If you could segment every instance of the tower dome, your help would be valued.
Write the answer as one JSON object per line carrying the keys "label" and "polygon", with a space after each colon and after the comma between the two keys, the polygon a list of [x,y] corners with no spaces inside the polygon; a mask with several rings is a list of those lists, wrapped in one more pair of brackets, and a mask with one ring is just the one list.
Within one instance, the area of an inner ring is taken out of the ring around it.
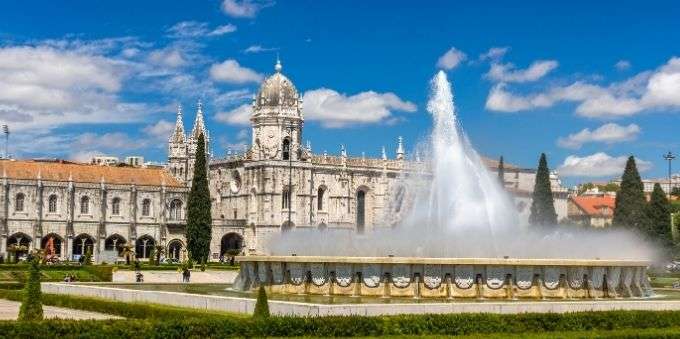
{"label": "tower dome", "polygon": [[282,65],[278,59],[275,68],[275,73],[269,77],[265,79],[255,99],[255,106],[264,107],[297,107],[299,102],[299,95],[293,83],[285,76],[281,73]]}

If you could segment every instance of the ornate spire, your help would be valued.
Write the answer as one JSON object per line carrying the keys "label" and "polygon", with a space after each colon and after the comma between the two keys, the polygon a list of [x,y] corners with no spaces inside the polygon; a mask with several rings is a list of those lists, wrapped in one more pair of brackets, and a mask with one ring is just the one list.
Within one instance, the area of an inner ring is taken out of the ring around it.
{"label": "ornate spire", "polygon": [[276,63],[274,68],[277,73],[280,73],[282,69],[282,65],[279,58],[278,53],[277,54],[277,58]]}
{"label": "ornate spire", "polygon": [[385,146],[382,146],[382,160],[387,160],[387,156]]}
{"label": "ornate spire", "polygon": [[193,138],[198,139],[199,133],[203,133],[205,139],[207,140],[209,136],[205,127],[204,119],[203,115],[202,104],[201,100],[199,98],[197,105],[197,111],[196,116],[191,134]]}
{"label": "ornate spire", "polygon": [[185,142],[185,132],[183,124],[182,113],[182,108],[181,104],[178,104],[177,109],[176,125],[173,133],[170,138],[170,142],[183,143]]}
{"label": "ornate spire", "polygon": [[347,154],[344,144],[339,145],[341,146],[341,157],[347,157]]}
{"label": "ornate spire", "polygon": [[397,153],[397,159],[399,160],[403,160],[404,158],[404,153],[405,155],[403,144],[403,140],[402,136],[399,136],[398,139],[398,145],[396,155]]}

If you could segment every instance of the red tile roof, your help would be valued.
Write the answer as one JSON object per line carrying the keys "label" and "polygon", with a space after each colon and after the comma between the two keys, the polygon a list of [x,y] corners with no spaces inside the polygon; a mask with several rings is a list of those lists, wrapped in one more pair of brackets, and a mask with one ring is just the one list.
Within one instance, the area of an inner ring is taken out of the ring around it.
{"label": "red tile roof", "polygon": [[68,181],[70,177],[74,182],[91,183],[99,183],[103,180],[107,184],[114,184],[148,186],[159,186],[164,185],[170,187],[183,187],[184,185],[163,169],[128,167],[105,166],[57,161],[13,160],[0,160],[0,175],[5,175],[9,178],[13,179],[36,180],[39,175],[42,180],[51,181]]}
{"label": "red tile roof", "polygon": [[[613,211],[615,206],[615,202],[616,198],[614,196],[607,195],[603,196],[580,196],[572,197],[571,199],[575,204],[578,207],[586,214],[593,216],[595,215],[602,216],[613,216]],[[607,207],[606,212],[603,213],[603,207]]]}

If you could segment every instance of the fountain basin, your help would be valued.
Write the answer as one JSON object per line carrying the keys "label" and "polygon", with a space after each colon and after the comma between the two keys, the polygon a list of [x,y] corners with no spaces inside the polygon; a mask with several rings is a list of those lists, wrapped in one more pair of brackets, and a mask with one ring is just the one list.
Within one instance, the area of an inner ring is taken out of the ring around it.
{"label": "fountain basin", "polygon": [[269,293],[293,294],[441,298],[539,299],[548,298],[617,298],[646,297],[652,295],[646,272],[649,262],[632,260],[540,259],[454,258],[378,257],[291,256],[244,256],[236,258],[242,267],[233,287],[240,290],[254,290],[263,284]]}

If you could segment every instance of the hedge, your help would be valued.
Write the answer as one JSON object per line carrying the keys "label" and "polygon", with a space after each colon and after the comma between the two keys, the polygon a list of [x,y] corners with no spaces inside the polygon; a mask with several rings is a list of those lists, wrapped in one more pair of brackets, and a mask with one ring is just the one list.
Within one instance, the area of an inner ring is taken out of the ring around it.
{"label": "hedge", "polygon": [[[116,315],[127,318],[140,319],[168,319],[172,318],[183,319],[195,317],[198,318],[222,318],[230,316],[236,318],[245,318],[248,316],[214,311],[207,311],[162,305],[134,303],[127,303],[102,299],[64,295],[52,294],[42,294],[42,301],[43,305],[54,306],[96,312]],[[16,301],[22,301],[22,290],[4,290],[0,289],[0,299],[6,299]]]}
{"label": "hedge", "polygon": [[[263,320],[227,318],[220,320],[211,319],[129,320],[85,320],[81,321],[57,320],[30,322],[0,321],[0,332],[6,338],[115,338],[119,337],[134,338],[221,338],[225,337],[296,336],[340,336],[344,337],[390,335],[401,336],[430,336],[438,338],[444,335],[468,335],[474,338],[510,338],[514,337],[529,338],[591,338],[595,337],[608,338],[680,338],[680,327],[649,328],[591,329],[576,331],[549,330],[538,328],[526,331],[527,326],[521,326],[522,332],[516,332],[519,328],[513,327],[495,332],[491,332],[491,327],[483,329],[483,325],[461,328],[454,332],[450,326],[443,330],[437,330],[431,327],[439,322],[423,327],[425,323],[407,327],[412,330],[418,327],[417,331],[406,332],[404,327],[398,327],[393,330],[377,327],[366,328],[352,325],[358,317],[310,318],[295,318],[300,321],[291,321],[292,318],[274,318]],[[486,323],[490,319],[478,318],[456,319]],[[402,319],[401,324],[411,319]],[[319,326],[322,321],[328,326]],[[343,330],[337,331],[342,326]]]}

